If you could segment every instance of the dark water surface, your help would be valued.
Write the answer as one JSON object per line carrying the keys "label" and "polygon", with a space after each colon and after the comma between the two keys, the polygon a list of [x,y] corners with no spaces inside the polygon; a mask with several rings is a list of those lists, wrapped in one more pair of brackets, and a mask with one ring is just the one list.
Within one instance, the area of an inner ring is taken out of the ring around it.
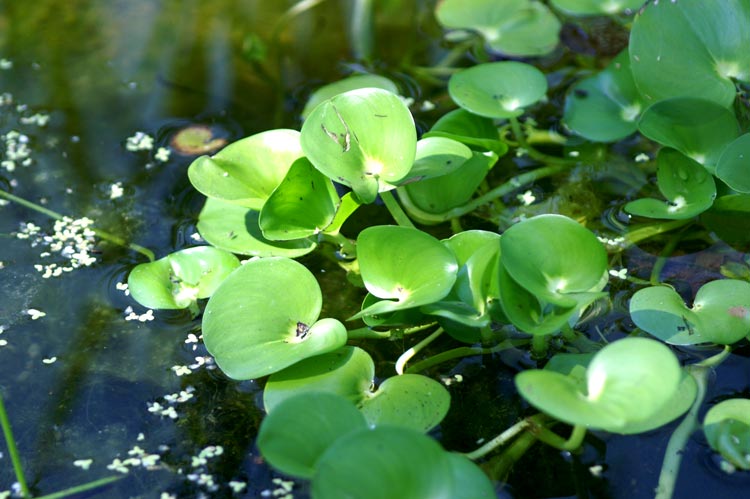
{"label": "dark water surface", "polygon": [[[193,244],[194,222],[204,199],[190,187],[185,170],[194,157],[173,151],[164,162],[157,153],[180,127],[193,123],[210,126],[217,136],[231,141],[270,128],[299,127],[298,113],[311,89],[347,74],[356,58],[347,28],[352,2],[326,1],[279,27],[279,18],[293,2],[224,0],[200,1],[119,0],[23,1],[0,0],[0,137],[0,159],[7,158],[10,140],[28,145],[31,164],[0,167],[0,187],[72,218],[90,217],[98,227],[153,250],[157,257]],[[41,495],[130,469],[117,483],[79,496],[92,498],[243,497],[281,497],[286,484],[262,462],[253,444],[262,413],[258,406],[262,386],[255,382],[232,383],[212,366],[204,348],[193,341],[200,325],[185,312],[158,312],[151,316],[117,288],[134,264],[145,261],[143,255],[100,240],[91,251],[97,263],[47,278],[34,266],[67,261],[44,245],[16,236],[29,221],[50,234],[54,221],[19,205],[0,205],[0,386],[33,492]],[[509,485],[498,497],[651,497],[671,427],[637,439],[592,435],[583,456],[566,456],[536,447],[517,467]],[[442,430],[445,445],[469,451],[479,437],[490,438],[514,422],[520,402],[497,402],[512,393],[512,372],[495,357],[484,362],[466,361],[457,370],[483,384],[453,388],[453,408]],[[402,83],[397,67],[410,59],[427,65],[441,55],[439,33],[431,19],[432,2],[383,2],[375,29],[379,56],[390,75]],[[750,487],[747,477],[719,475],[703,440],[694,438],[687,450],[677,497],[738,497]],[[737,393],[750,383],[746,357],[732,357],[707,398]],[[325,315],[346,317],[360,296],[343,291],[327,299]],[[254,61],[253,36],[277,42],[265,67]],[[4,447],[0,459],[0,494],[16,481]],[[153,138],[152,149],[128,151],[127,140],[140,132]],[[341,277],[311,256],[304,263]],[[304,485],[294,484],[293,497],[307,497]],[[601,478],[592,477],[591,466],[604,465]],[[466,413],[487,414],[466,421]]]}

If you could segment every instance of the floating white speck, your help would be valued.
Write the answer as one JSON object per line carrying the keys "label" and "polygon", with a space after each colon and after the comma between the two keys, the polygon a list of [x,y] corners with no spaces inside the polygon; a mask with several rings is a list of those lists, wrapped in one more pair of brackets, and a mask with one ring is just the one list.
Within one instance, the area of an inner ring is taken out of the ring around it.
{"label": "floating white speck", "polygon": [[169,160],[171,153],[171,149],[170,149],[166,147],[159,147],[156,152],[154,156],[154,160],[161,162],[166,162]]}
{"label": "floating white speck", "polygon": [[516,196],[517,199],[521,202],[522,202],[523,206],[528,206],[532,204],[536,199],[531,190],[527,190],[522,194]]}
{"label": "floating white speck", "polygon": [[80,468],[84,470],[88,470],[93,463],[93,459],[78,459],[80,460],[74,460],[73,465]]}
{"label": "floating white speck", "polygon": [[46,316],[46,313],[41,311],[37,309],[32,308],[25,311],[30,316],[32,320],[36,320],[42,317]]}
{"label": "floating white speck", "polygon": [[57,361],[57,357],[55,356],[51,357],[42,359],[42,363],[47,364],[47,365],[55,363]]}
{"label": "floating white speck", "polygon": [[4,339],[0,339],[0,347],[4,347],[8,345],[8,341]]}
{"label": "floating white speck", "polygon": [[239,493],[246,489],[247,485],[245,482],[232,480],[228,482],[229,487],[236,493]]}
{"label": "floating white speck", "polygon": [[121,182],[116,182],[118,183],[111,184],[110,187],[110,199],[113,200],[122,197],[124,193]]}
{"label": "floating white speck", "polygon": [[136,131],[134,135],[126,139],[126,150],[134,152],[154,149],[153,148],[153,137],[152,137],[145,133],[140,131]]}
{"label": "floating white speck", "polygon": [[7,70],[12,69],[13,65],[12,61],[6,58],[0,58],[0,70]]}
{"label": "floating white speck", "polygon": [[171,367],[171,370],[176,374],[174,375],[180,376],[187,375],[192,373],[192,371],[188,366],[180,365],[176,365]]}

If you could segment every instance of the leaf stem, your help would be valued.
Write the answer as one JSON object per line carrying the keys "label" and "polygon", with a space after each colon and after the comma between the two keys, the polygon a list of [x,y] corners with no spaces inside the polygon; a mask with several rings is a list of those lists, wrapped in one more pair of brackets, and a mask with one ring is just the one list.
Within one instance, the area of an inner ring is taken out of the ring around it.
{"label": "leaf stem", "polygon": [[385,191],[380,193],[380,196],[391,215],[399,226],[414,228],[414,225],[396,200],[391,191]]}
{"label": "leaf stem", "polygon": [[441,326],[438,329],[428,336],[423,339],[415,345],[404,352],[397,360],[395,365],[395,369],[398,375],[404,374],[404,368],[406,364],[411,358],[437,338],[444,332]]}
{"label": "leaf stem", "polygon": [[696,398],[684,419],[673,432],[668,443],[663,461],[656,492],[655,499],[670,499],[673,495],[674,489],[683,455],[684,449],[691,434],[699,428],[698,413],[706,396],[708,376],[712,369],[716,367],[728,357],[732,349],[726,345],[722,352],[702,361],[684,368],[695,380],[697,387]]}
{"label": "leaf stem", "polygon": [[532,423],[531,421],[533,417],[529,418],[526,418],[520,421],[472,452],[464,453],[464,456],[472,460],[476,460],[481,458],[493,451],[499,447],[506,445],[509,441],[529,428]]}
{"label": "leaf stem", "polygon": [[532,146],[530,145],[522,128],[521,124],[516,117],[510,117],[509,121],[513,134],[519,145],[531,158],[549,164],[568,165],[572,166],[578,162],[575,160],[570,160],[545,154],[537,150]]}
{"label": "leaf stem", "polygon": [[[97,236],[114,244],[131,249],[145,256],[151,261],[155,261],[155,256],[153,252],[147,248],[134,243],[129,243],[120,237],[92,226],[92,229]],[[32,202],[9,193],[0,189],[0,197],[4,198],[8,200],[42,214],[56,220],[63,220],[65,218],[63,215]]]}
{"label": "leaf stem", "polygon": [[16,478],[20,486],[22,497],[26,498],[31,497],[30,493],[23,471],[20,457],[3,401],[2,395],[0,395],[0,422],[6,442],[7,449],[11,459]]}
{"label": "leaf stem", "polygon": [[494,353],[516,347],[516,344],[510,340],[506,340],[490,348],[484,348],[476,346],[468,347],[460,347],[445,351],[416,363],[406,370],[407,373],[415,373],[423,371],[435,365],[454,359],[474,355],[482,355]]}
{"label": "leaf stem", "polygon": [[64,490],[53,493],[36,498],[37,499],[59,499],[102,486],[124,478],[121,476],[110,476],[83,484],[65,489]]}

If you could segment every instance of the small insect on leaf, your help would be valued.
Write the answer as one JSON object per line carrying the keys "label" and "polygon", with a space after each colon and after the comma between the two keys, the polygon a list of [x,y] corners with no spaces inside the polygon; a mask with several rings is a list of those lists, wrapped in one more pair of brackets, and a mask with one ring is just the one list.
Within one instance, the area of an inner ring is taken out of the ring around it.
{"label": "small insect on leaf", "polygon": [[309,326],[301,322],[297,322],[296,329],[296,338],[302,340],[306,338],[310,329]]}

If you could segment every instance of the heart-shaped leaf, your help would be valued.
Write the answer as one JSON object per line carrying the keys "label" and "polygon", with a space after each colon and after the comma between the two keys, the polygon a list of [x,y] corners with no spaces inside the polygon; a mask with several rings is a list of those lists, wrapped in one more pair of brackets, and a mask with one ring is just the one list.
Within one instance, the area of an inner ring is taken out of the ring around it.
{"label": "heart-shaped leaf", "polygon": [[498,156],[504,155],[508,148],[507,144],[499,139],[499,132],[491,119],[474,114],[460,108],[444,114],[432,127],[429,131],[423,134],[422,138],[437,137],[443,137],[453,139],[469,146],[479,152],[492,151]]}
{"label": "heart-shaped leaf", "polygon": [[503,233],[500,243],[501,247],[501,263],[512,279],[525,289],[542,300],[564,307],[570,307],[578,302],[572,295],[578,293],[599,292],[606,284],[607,280],[606,276],[608,264],[606,250],[593,233],[573,220],[561,215],[548,214],[534,217],[515,224]]}
{"label": "heart-shaped leaf", "polygon": [[398,183],[403,184],[417,181],[428,178],[438,177],[453,172],[462,166],[472,155],[471,149],[462,143],[452,139],[441,137],[423,138],[417,142],[417,149],[414,163],[408,175]]}
{"label": "heart-shaped leaf", "polygon": [[316,241],[313,237],[284,241],[270,241],[264,237],[259,224],[260,212],[237,205],[221,201],[217,199],[208,198],[199,216],[197,228],[201,236],[213,246],[234,253],[255,256],[267,257],[272,256],[285,256],[291,258],[302,256],[314,250],[318,246]]}
{"label": "heart-shaped leaf", "polygon": [[367,88],[379,88],[390,92],[397,95],[399,94],[399,90],[395,83],[389,79],[385,77],[373,74],[360,74],[353,75],[323,86],[314,91],[309,98],[301,114],[302,119],[306,119],[317,105],[339,94],[356,89]]}
{"label": "heart-shaped leaf", "polygon": [[707,412],[703,423],[705,435],[711,447],[722,455],[722,457],[738,468],[745,470],[750,470],[750,400],[746,399],[735,398],[722,401],[714,406]]}
{"label": "heart-shaped leaf", "polygon": [[[682,383],[683,373],[674,354],[662,343],[645,338],[626,338],[606,346],[593,357],[586,371],[586,393],[582,393],[579,385],[574,378],[557,372],[542,370],[530,370],[519,373],[515,380],[518,390],[527,401],[538,409],[564,422],[619,433],[630,433],[635,426],[640,430],[649,426],[653,416],[661,413],[665,404],[674,398]],[[657,426],[663,424],[661,419],[657,417]]]}
{"label": "heart-shaped leaf", "polygon": [[367,427],[364,417],[356,408],[353,403],[335,394],[322,392],[311,392],[298,394],[280,403],[277,410],[267,415],[260,425],[257,438],[257,445],[266,460],[275,468],[284,473],[297,477],[309,479],[315,472],[317,463],[321,455],[337,440],[347,434]]}
{"label": "heart-shaped leaf", "polygon": [[744,0],[728,0],[713,4],[708,9],[703,1],[672,1],[650,2],[634,20],[629,45],[633,77],[644,99],[654,102],[679,96],[688,96],[709,100],[728,108],[735,99],[736,91],[733,79],[747,81],[750,77],[750,53],[747,49],[750,44],[750,5]]}
{"label": "heart-shaped leaf", "polygon": [[731,279],[723,279],[709,282],[701,287],[696,294],[692,308],[687,307],[680,296],[669,286],[655,286],[642,289],[635,293],[630,302],[630,312],[633,322],[640,328],[665,342],[678,345],[690,345],[710,342],[720,344],[730,345],[750,334],[750,282]]}
{"label": "heart-shaped leaf", "polygon": [[293,163],[284,179],[268,198],[260,212],[259,224],[265,237],[271,240],[286,240],[300,239],[316,235],[332,224],[339,202],[339,197],[332,182],[312,165],[306,158],[301,158]]}
{"label": "heart-shaped leaf", "polygon": [[372,315],[421,306],[441,299],[446,296],[455,282],[458,268],[455,257],[450,250],[432,236],[413,228],[393,226],[373,226],[362,231],[357,238],[357,252],[362,279],[369,292],[383,300],[368,307],[352,318],[358,318],[365,315]]}
{"label": "heart-shaped leaf", "polygon": [[733,112],[711,101],[698,98],[675,98],[658,102],[649,107],[643,114],[638,124],[640,132],[647,137],[666,146],[676,149],[707,168],[710,172],[714,173],[720,157],[726,146],[737,137],[739,128]]}
{"label": "heart-shaped leaf", "polygon": [[238,258],[229,252],[207,246],[200,246],[180,250],[154,262],[140,264],[133,268],[128,277],[128,288],[133,298],[145,307],[160,309],[178,309],[187,308],[196,303],[197,299],[208,298],[231,272],[240,265]]}
{"label": "heart-shaped leaf", "polygon": [[315,167],[334,181],[350,186],[361,200],[366,203],[374,201],[378,192],[394,189],[396,183],[407,175],[414,161],[416,150],[416,131],[411,113],[398,96],[385,90],[373,88],[365,88],[339,94],[317,106],[304,123],[301,132],[301,144],[305,154]]}
{"label": "heart-shaped leaf", "polygon": [[455,29],[466,29],[477,31],[484,39],[492,50],[513,56],[538,56],[550,53],[557,46],[560,22],[542,2],[523,0],[443,0],[436,7],[436,17],[443,26]]}
{"label": "heart-shaped leaf", "polygon": [[703,166],[673,149],[664,148],[659,151],[657,159],[658,166],[657,175],[657,181],[659,189],[666,199],[666,202],[651,198],[632,201],[625,206],[625,210],[632,214],[651,218],[674,219],[686,219],[694,217],[710,208],[716,196],[716,188],[713,178]]}
{"label": "heart-shaped leaf", "polygon": [[743,193],[750,193],[750,133],[746,133],[737,138],[733,141],[723,150],[716,168],[716,176],[736,191]]}
{"label": "heart-shaped leaf", "polygon": [[303,155],[300,143],[300,133],[294,130],[278,129],[259,133],[232,143],[213,156],[200,156],[189,166],[188,175],[191,182],[198,191],[210,198],[215,198],[257,210],[261,209],[266,199],[281,182],[294,161]]}
{"label": "heart-shaped leaf", "polygon": [[631,75],[628,51],[624,50],[606,68],[594,76],[581,81],[573,86],[566,99],[564,114],[564,120],[568,127],[578,134],[592,141],[613,142],[626,137],[637,130],[638,119],[644,107]]}
{"label": "heart-shaped leaf", "polygon": [[322,303],[321,292],[314,275],[301,264],[287,258],[275,257],[251,260],[231,274],[218,288],[207,304],[203,320],[203,334],[205,345],[225,374],[234,379],[251,379],[265,376],[289,366],[303,359],[338,349],[347,342],[346,328],[335,319],[318,319]]}
{"label": "heart-shaped leaf", "polygon": [[451,98],[461,107],[473,113],[490,118],[507,118],[522,115],[525,108],[539,101],[545,96],[547,89],[547,81],[543,73],[533,66],[524,63],[512,61],[503,61],[476,65],[456,73],[450,78],[448,88]]}

